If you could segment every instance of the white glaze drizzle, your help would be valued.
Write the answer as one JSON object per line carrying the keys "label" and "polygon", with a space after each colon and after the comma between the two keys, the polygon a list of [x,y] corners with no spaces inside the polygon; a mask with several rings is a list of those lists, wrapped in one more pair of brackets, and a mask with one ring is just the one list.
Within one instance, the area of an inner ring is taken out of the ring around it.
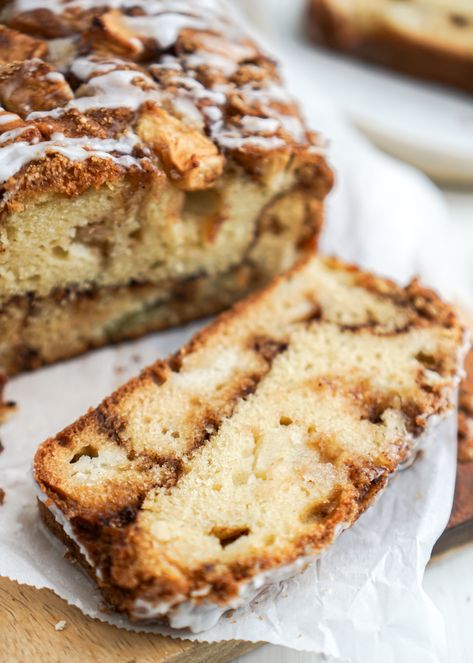
{"label": "white glaze drizzle", "polygon": [[15,14],[37,10],[46,8],[53,13],[57,14],[61,14],[67,9],[78,9],[82,11],[86,11],[98,7],[106,6],[112,9],[117,9],[122,8],[126,9],[138,7],[147,13],[153,14],[165,11],[172,11],[182,13],[193,13],[194,5],[198,5],[201,10],[206,10],[209,12],[216,12],[221,6],[220,0],[195,0],[190,5],[188,0],[103,0],[103,3],[99,0],[60,0],[28,0],[15,0],[13,3],[13,11]]}
{"label": "white glaze drizzle", "polygon": [[[239,61],[250,59],[255,52],[253,46],[245,41],[241,29],[229,21],[222,0],[84,0],[15,0],[10,7],[12,15],[44,8],[59,15],[74,9],[84,11],[99,7],[127,10],[139,8],[144,15],[122,15],[122,21],[138,39],[152,39],[163,50],[175,44],[183,28],[197,30],[200,47],[193,52],[180,54],[179,58],[165,53],[145,71],[129,68],[131,64],[116,57],[90,55],[74,59],[69,67],[69,72],[82,82],[73,99],[63,106],[47,111],[33,111],[25,118],[29,124],[47,117],[58,119],[73,108],[83,114],[96,109],[126,108],[136,113],[146,100],[170,107],[175,115],[200,130],[206,130],[213,141],[223,150],[240,150],[246,147],[266,151],[283,148],[286,144],[285,134],[294,142],[307,144],[307,136],[301,120],[295,115],[286,114],[276,106],[291,104],[291,99],[279,82],[271,80],[265,84],[245,84],[239,87],[229,79],[239,67]],[[15,144],[4,146],[0,151],[0,181],[6,181],[28,163],[55,151],[72,160],[85,160],[92,154],[117,161],[123,165],[139,164],[139,159],[132,156],[131,150],[122,150],[123,140],[105,140],[62,137],[40,142],[21,140],[19,133]],[[240,121],[225,122],[224,108],[231,93],[236,94],[254,109]],[[207,87],[196,79],[201,68],[217,72],[217,83]],[[61,72],[53,71],[44,76],[45,81],[55,84],[64,81]],[[139,144],[138,137],[129,129],[128,138],[135,145]],[[11,136],[0,140],[4,143],[15,138]],[[165,75],[164,87],[161,82],[160,75]],[[8,121],[0,118],[0,126]]]}
{"label": "white glaze drizzle", "polygon": [[[3,132],[0,136],[0,144],[3,144],[15,140],[23,133],[28,129],[28,126],[22,126],[17,128]],[[1,161],[0,163],[0,169],[1,167]],[[33,141],[29,142],[32,143]]]}
{"label": "white glaze drizzle", "polygon": [[44,80],[47,80],[48,82],[65,83],[65,80],[63,74],[59,72],[55,71],[51,71],[44,75]]}
{"label": "white glaze drizzle", "polygon": [[12,123],[10,122],[18,121],[19,117],[16,114],[7,112],[2,110],[1,112],[0,119],[0,125],[5,124]]}
{"label": "white glaze drizzle", "polygon": [[249,115],[241,117],[241,124],[243,129],[251,133],[257,132],[273,134],[277,131],[281,124],[279,120],[271,118],[262,118],[255,116],[247,116]]}
{"label": "white glaze drizzle", "polygon": [[66,137],[62,134],[55,133],[51,140],[33,143],[22,141],[13,142],[2,147],[0,151],[0,180],[5,181],[10,177],[12,172],[18,172],[25,164],[43,157],[48,154],[58,153],[72,161],[81,161],[93,156],[105,159],[110,159],[119,165],[126,167],[133,165],[139,166],[139,161],[131,156],[132,149],[136,142],[136,137],[132,133],[119,139],[101,139],[86,137],[74,138]]}

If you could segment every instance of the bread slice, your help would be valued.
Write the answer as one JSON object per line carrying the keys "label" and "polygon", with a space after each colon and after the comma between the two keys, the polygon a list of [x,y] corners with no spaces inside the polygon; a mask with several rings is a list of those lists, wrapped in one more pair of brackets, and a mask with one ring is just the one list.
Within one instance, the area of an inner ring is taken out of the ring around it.
{"label": "bread slice", "polygon": [[0,367],[9,375],[83,352],[88,349],[219,311],[294,264],[316,244],[321,225],[323,200],[333,181],[320,138],[306,127],[296,103],[286,91],[276,65],[236,23],[226,3],[219,0],[140,1],[94,0],[67,2],[18,2],[7,0],[0,7]]}
{"label": "bread slice", "polygon": [[350,53],[415,76],[460,88],[473,93],[473,4],[468,0],[412,0],[405,2],[390,0],[308,0],[310,32],[316,40],[332,48]]}
{"label": "bread slice", "polygon": [[415,281],[405,289],[333,259],[311,258],[220,317],[173,356],[156,362],[71,426],[41,445],[34,461],[43,517],[96,579],[108,603],[131,618],[166,621],[174,627],[207,628],[226,610],[250,599],[263,584],[293,573],[331,544],[340,531],[352,524],[386,485],[389,475],[410,458],[430,420],[454,407],[465,335],[451,308]]}

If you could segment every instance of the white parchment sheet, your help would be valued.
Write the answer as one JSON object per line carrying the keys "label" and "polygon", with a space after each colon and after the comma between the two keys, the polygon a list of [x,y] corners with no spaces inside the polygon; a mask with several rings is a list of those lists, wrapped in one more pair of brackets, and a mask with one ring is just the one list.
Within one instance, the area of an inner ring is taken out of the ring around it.
{"label": "white parchment sheet", "polygon": [[[409,469],[395,477],[389,489],[350,531],[344,532],[330,551],[302,575],[267,590],[263,595],[201,635],[171,634],[209,641],[237,638],[254,641],[262,640],[294,648],[316,651],[358,663],[438,663],[446,661],[444,628],[441,616],[421,589],[422,576],[433,545],[448,519],[453,493],[455,465],[455,417],[451,416],[438,428],[422,457]],[[62,545],[52,542],[39,525],[31,476],[32,458],[38,443],[66,425],[148,363],[178,348],[200,325],[195,324],[183,329],[156,334],[142,340],[114,347],[13,379],[7,389],[7,397],[18,402],[18,411],[0,430],[5,450],[0,456],[0,485],[7,495],[0,511],[0,574],[30,585],[49,588],[87,614],[127,628],[125,620],[100,612],[98,590],[74,565],[64,559]],[[403,281],[419,271],[424,280],[451,296],[456,287],[448,257],[441,252],[447,217],[440,197],[433,186],[419,174],[378,153],[345,124],[322,91],[317,89],[294,55],[288,55],[286,73],[291,88],[301,98],[309,124],[324,131],[330,142],[330,155],[339,182],[329,204],[323,248]],[[150,629],[167,634],[165,628]]]}

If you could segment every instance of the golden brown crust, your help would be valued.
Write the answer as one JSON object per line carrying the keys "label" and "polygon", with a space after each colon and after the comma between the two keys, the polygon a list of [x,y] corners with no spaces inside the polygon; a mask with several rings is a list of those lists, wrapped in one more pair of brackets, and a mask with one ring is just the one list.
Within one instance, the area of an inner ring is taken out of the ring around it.
{"label": "golden brown crust", "polygon": [[456,49],[448,50],[440,41],[437,45],[431,41],[423,41],[399,32],[387,25],[377,27],[371,32],[362,33],[336,8],[331,0],[308,0],[308,15],[307,28],[311,38],[329,48],[347,53],[419,78],[455,87],[468,92],[473,93],[473,57],[466,52],[462,54]]}
{"label": "golden brown crust", "polygon": [[[317,164],[330,177],[323,157],[311,153],[310,148],[318,139],[304,127],[297,104],[285,94],[275,64],[218,9],[210,9],[195,2],[178,17],[171,11],[168,18],[172,41],[163,49],[159,41],[167,35],[161,31],[159,15],[141,3],[133,10],[111,9],[99,2],[90,8],[68,7],[59,4],[19,13],[14,2],[8,2],[4,15],[7,25],[24,31],[25,35],[5,27],[4,38],[19,61],[13,64],[10,58],[0,74],[0,99],[5,107],[39,130],[35,144],[52,140],[48,124],[67,139],[78,135],[68,132],[70,113],[78,113],[83,129],[80,135],[97,138],[96,128],[85,126],[95,119],[107,132],[107,138],[117,141],[126,133],[134,133],[145,106],[156,108],[156,118],[149,131],[137,133],[140,140],[131,153],[133,166],[161,170],[163,165],[169,177],[176,171],[180,179],[192,179],[191,190],[206,188],[221,174],[224,163],[231,169],[232,158],[256,177],[268,177],[268,171],[280,168],[290,157]],[[11,187],[25,200],[32,196],[25,182],[38,175],[37,163],[47,171],[42,152],[11,172]],[[45,190],[62,192],[68,168],[56,170],[54,179],[43,179]],[[72,35],[67,57],[57,53],[47,39]],[[99,146],[91,141],[90,149],[109,153],[112,167],[119,146]],[[212,163],[196,180],[194,173],[201,163],[202,146],[205,142],[205,160],[212,156]],[[177,145],[182,156],[176,169],[175,158],[170,169],[168,155]],[[164,113],[169,130],[164,153],[162,123]],[[113,97],[116,86],[122,90],[122,105]],[[141,24],[148,22],[147,31],[153,36],[143,36]],[[79,195],[84,187],[78,186],[72,195]],[[135,77],[123,77],[128,72],[137,72]],[[43,37],[41,41],[28,35]]]}
{"label": "golden brown crust", "polygon": [[47,52],[47,46],[44,41],[35,39],[29,36],[7,28],[0,25],[0,63],[9,63],[15,61],[21,61],[36,58],[43,58]]}
{"label": "golden brown crust", "polygon": [[181,121],[155,105],[149,102],[143,106],[137,126],[137,132],[141,139],[158,154],[168,177],[184,190],[191,191],[206,189],[215,184],[216,180],[222,175],[224,164],[224,157],[218,153],[217,148],[212,141],[194,128],[187,126]]}
{"label": "golden brown crust", "polygon": [[[373,295],[381,307],[397,312],[391,323],[383,322],[371,305],[363,320],[354,324],[337,323],[338,330],[350,344],[350,338],[371,339],[397,337],[408,339],[432,330],[447,344],[443,350],[416,351],[418,396],[400,398],[398,393],[388,394],[380,392],[368,381],[350,381],[349,397],[364,419],[377,426],[387,408],[401,411],[407,433],[397,439],[393,447],[381,448],[369,458],[352,453],[342,457],[348,480],[306,512],[307,531],[293,540],[265,552],[258,550],[225,563],[219,560],[187,567],[176,562],[153,573],[153,548],[138,519],[144,501],[151,490],[171,491],[185,479],[192,458],[198,458],[227,418],[231,418],[248,395],[258,392],[265,376],[271,373],[274,360],[287,351],[287,343],[281,335],[280,321],[273,321],[272,338],[248,331],[254,364],[248,374],[237,377],[216,405],[195,402],[192,412],[192,430],[201,431],[202,436],[190,437],[181,458],[163,450],[138,450],[131,446],[127,405],[135,395],[166,384],[170,375],[179,373],[190,358],[229,333],[231,328],[260,307],[285,285],[297,280],[313,263],[304,260],[288,274],[277,279],[264,290],[239,303],[198,334],[176,354],[164,361],[160,360],[114,393],[99,406],[40,447],[35,458],[35,475],[41,489],[72,525],[76,536],[100,571],[102,592],[115,608],[132,615],[136,599],[176,602],[179,596],[191,598],[196,605],[208,601],[223,605],[238,595],[242,584],[263,571],[287,564],[307,554],[314,555],[333,540],[340,525],[349,526],[372,502],[375,496],[386,484],[388,477],[411,453],[413,440],[424,431],[432,414],[440,414],[451,408],[458,357],[463,335],[452,308],[414,281],[405,289],[332,259],[326,259],[323,268],[353,288],[353,298],[361,292]],[[95,456],[97,444],[120,450],[126,459],[126,475],[111,477],[102,483],[99,495],[84,488],[78,493],[62,482],[61,471],[65,463],[74,463],[83,455]],[[330,319],[330,295],[323,305],[316,301],[325,294],[316,288],[309,313],[298,319],[298,324],[322,326]],[[321,437],[315,443],[323,463],[336,466],[340,453],[329,440]],[[323,395],[332,380],[334,397],[337,393],[337,377],[327,377],[315,382],[312,388]],[[223,547],[246,531],[238,530],[217,531]],[[428,382],[434,374],[443,376],[442,382]],[[198,598],[198,592],[207,587],[205,598]],[[84,449],[85,440],[92,440]]]}

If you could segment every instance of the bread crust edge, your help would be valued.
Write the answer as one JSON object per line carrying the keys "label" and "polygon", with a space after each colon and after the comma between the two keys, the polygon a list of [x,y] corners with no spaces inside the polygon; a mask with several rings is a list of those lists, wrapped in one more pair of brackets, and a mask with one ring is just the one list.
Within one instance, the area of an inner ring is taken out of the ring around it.
{"label": "bread crust edge", "polygon": [[332,50],[352,55],[375,64],[381,65],[423,80],[454,87],[468,93],[473,93],[473,57],[466,55],[462,56],[446,49],[405,37],[400,36],[396,31],[385,28],[375,30],[371,35],[362,35],[353,28],[343,15],[332,6],[330,0],[309,0],[307,11],[307,34],[310,39]]}

